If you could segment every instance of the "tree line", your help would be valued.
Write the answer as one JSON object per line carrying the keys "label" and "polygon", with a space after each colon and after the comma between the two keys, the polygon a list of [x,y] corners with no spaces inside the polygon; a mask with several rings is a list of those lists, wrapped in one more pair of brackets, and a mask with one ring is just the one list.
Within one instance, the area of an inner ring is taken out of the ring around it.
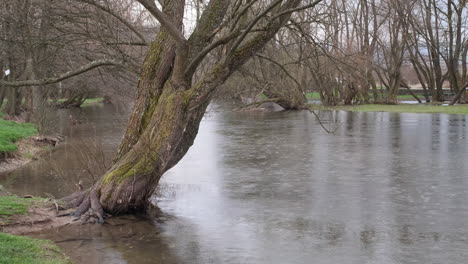
{"label": "tree line", "polygon": [[[420,102],[441,102],[448,99],[447,93],[451,94],[451,104],[468,102],[468,98],[465,92],[468,85],[467,67],[468,39],[468,11],[466,7],[467,1],[436,0],[327,0],[319,8],[304,11],[293,18],[262,51],[246,65],[227,84],[232,97],[252,97],[260,93],[274,100],[287,109],[303,108],[304,92],[318,92],[322,103],[327,105],[371,103],[396,103],[400,90],[405,90]],[[410,88],[411,85],[419,86],[423,99],[416,96]]]}

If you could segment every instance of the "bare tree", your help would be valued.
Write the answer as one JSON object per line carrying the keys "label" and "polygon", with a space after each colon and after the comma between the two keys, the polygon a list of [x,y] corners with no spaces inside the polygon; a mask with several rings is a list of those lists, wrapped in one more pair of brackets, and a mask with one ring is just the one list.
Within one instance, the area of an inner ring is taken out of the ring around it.
{"label": "bare tree", "polygon": [[[74,215],[79,216],[90,208],[102,219],[103,210],[112,213],[120,213],[145,206],[148,198],[152,193],[163,173],[175,165],[185,154],[193,143],[201,120],[209,103],[215,92],[226,79],[256,53],[263,48],[288,21],[292,13],[316,6],[320,1],[307,2],[296,0],[254,1],[249,2],[222,0],[211,0],[206,6],[195,29],[189,38],[185,38],[182,29],[185,2],[180,0],[170,0],[165,2],[161,11],[152,0],[138,0],[161,24],[161,30],[151,44],[144,62],[138,85],[138,92],[133,111],[113,166],[88,190],[73,195],[65,199],[72,205],[80,205]],[[218,57],[210,57],[211,63],[208,71],[193,82],[195,73],[202,62],[215,50],[221,50]],[[241,20],[246,11],[255,13],[245,21]]]}

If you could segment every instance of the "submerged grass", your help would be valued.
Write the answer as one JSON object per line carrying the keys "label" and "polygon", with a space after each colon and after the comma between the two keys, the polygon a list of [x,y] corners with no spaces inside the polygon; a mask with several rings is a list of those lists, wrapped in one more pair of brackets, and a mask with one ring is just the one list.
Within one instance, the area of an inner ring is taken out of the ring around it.
{"label": "submerged grass", "polygon": [[463,105],[443,106],[439,105],[419,104],[403,104],[393,105],[371,104],[351,106],[328,106],[318,105],[314,104],[309,107],[314,110],[340,110],[344,111],[367,112],[386,112],[409,113],[434,113],[457,114],[468,114],[468,105]]}

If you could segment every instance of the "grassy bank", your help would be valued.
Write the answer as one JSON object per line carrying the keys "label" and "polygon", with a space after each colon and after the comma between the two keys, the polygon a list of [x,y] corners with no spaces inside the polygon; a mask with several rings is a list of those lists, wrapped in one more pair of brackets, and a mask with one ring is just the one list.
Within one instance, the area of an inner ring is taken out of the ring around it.
{"label": "grassy bank", "polygon": [[[0,232],[0,263],[19,263],[23,264],[36,263],[46,263],[55,264],[70,263],[69,259],[65,256],[57,246],[50,241],[33,239],[28,237],[12,235]],[[8,195],[6,196],[0,196],[0,230],[3,225],[7,225],[19,217],[26,214],[31,206],[39,206],[45,203],[45,199],[39,198],[22,198]]]}
{"label": "grassy bank", "polygon": [[[306,98],[310,100],[320,100],[320,94],[317,92],[309,92],[311,93],[306,93]],[[415,100],[413,96],[409,95],[398,95],[397,98],[399,100]],[[424,97],[422,96],[417,96],[422,100],[424,100]]]}
{"label": "grassy bank", "polygon": [[12,152],[16,151],[17,147],[15,144],[18,140],[31,136],[37,133],[37,130],[33,124],[29,123],[19,123],[12,121],[2,119],[0,113],[0,154],[5,153]]}
{"label": "grassy bank", "polygon": [[13,221],[15,217],[20,216],[26,214],[31,206],[44,204],[46,199],[38,198],[22,198],[15,196],[7,195],[5,196],[0,196],[0,226],[3,225],[8,224]]}
{"label": "grassy bank", "polygon": [[101,103],[104,101],[104,98],[100,97],[101,98],[90,98],[85,100],[83,104],[84,105],[90,104]]}
{"label": "grassy bank", "polygon": [[386,112],[409,113],[434,113],[457,114],[468,114],[468,105],[441,106],[437,105],[419,104],[406,104],[392,105],[370,104],[365,105],[349,106],[330,106],[314,105],[310,105],[311,109],[316,110],[340,110],[345,111],[368,112]]}
{"label": "grassy bank", "polygon": [[[95,98],[89,98],[85,100],[81,106],[81,107],[85,106],[99,103],[103,103],[104,99],[103,97],[99,97]],[[58,99],[56,102],[58,103],[62,103],[68,100],[67,98],[62,98],[64,99]],[[52,99],[49,99],[49,102],[55,102]]]}
{"label": "grassy bank", "polygon": [[10,235],[8,234],[0,233],[0,263],[16,264],[56,264],[71,263],[67,257],[63,254],[59,248],[50,241],[34,239],[27,237]]}

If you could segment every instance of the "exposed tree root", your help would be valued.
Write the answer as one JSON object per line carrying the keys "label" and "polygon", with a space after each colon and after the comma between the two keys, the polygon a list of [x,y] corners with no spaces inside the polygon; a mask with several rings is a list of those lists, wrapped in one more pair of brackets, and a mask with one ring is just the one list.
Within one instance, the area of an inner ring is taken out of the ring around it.
{"label": "exposed tree root", "polygon": [[96,190],[92,190],[90,195],[91,207],[91,208],[98,219],[97,222],[101,224],[104,223],[104,211],[101,204],[100,205],[99,197]]}
{"label": "exposed tree root", "polygon": [[77,220],[81,218],[80,217],[90,209],[90,206],[91,204],[89,195],[86,195],[85,199],[82,202],[78,207],[76,211],[71,214],[71,216],[73,216],[77,218]]}
{"label": "exposed tree root", "polygon": [[[75,221],[82,220],[83,223],[97,223],[102,224],[106,221],[103,220],[111,215],[105,214],[105,213],[101,204],[99,200],[99,196],[97,190],[89,189],[84,191],[80,191],[61,199],[62,202],[65,202],[67,208],[76,208],[75,212],[64,214],[58,215],[59,217],[66,216],[71,216],[75,217]],[[83,219],[80,218],[83,216]]]}
{"label": "exposed tree root", "polygon": [[61,199],[66,205],[69,208],[73,208],[77,207],[81,204],[88,194],[89,192],[89,190],[85,190],[87,191],[79,191],[72,194],[68,196]]}

